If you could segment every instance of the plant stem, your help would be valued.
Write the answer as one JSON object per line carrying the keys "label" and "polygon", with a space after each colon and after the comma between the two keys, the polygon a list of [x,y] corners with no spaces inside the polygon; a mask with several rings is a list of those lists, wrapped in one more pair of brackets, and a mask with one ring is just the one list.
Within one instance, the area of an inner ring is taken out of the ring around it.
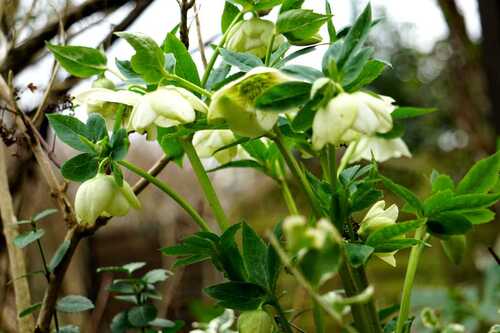
{"label": "plant stem", "polygon": [[164,78],[168,80],[173,80],[180,84],[180,86],[181,86],[193,92],[206,96],[210,98],[212,95],[212,93],[205,89],[179,76],[174,74],[169,73],[165,70],[164,69],[162,73],[164,77]]}
{"label": "plant stem", "polygon": [[227,29],[224,33],[221,40],[215,49],[207,65],[207,67],[202,78],[201,82],[201,86],[204,88],[208,80],[210,74],[214,66],[218,56],[220,53],[220,48],[224,46],[229,36],[229,33],[237,22],[241,19],[244,14],[243,10],[236,15],[236,16],[231,23]]}
{"label": "plant stem", "polygon": [[125,107],[124,105],[120,105],[117,110],[116,115],[115,113],[115,118],[113,126],[113,133],[115,133],[121,128],[122,124],[122,120]]}
{"label": "plant stem", "polygon": [[313,318],[314,320],[316,333],[323,333],[325,330],[324,320],[322,311],[321,307],[318,302],[313,299],[312,298],[313,312]]}
{"label": "plant stem", "polygon": [[202,188],[206,198],[212,210],[217,221],[221,231],[225,231],[230,225],[227,217],[223,209],[218,197],[208,176],[193,146],[191,141],[191,137],[181,140],[184,150],[188,158]]}
{"label": "plant stem", "polygon": [[[403,287],[400,309],[396,327],[396,333],[402,333],[408,319],[410,311],[410,302],[411,294],[417,269],[420,256],[422,252],[424,245],[424,241],[412,247],[411,251],[408,264]],[[415,233],[415,238],[417,241],[424,240],[426,232],[426,227],[422,225]]]}
{"label": "plant stem", "polygon": [[268,44],[265,60],[265,65],[268,66],[269,66],[270,61],[272,53],[274,41],[275,41],[276,34],[274,33],[273,33],[269,42],[269,46]]}
{"label": "plant stem", "polygon": [[[46,257],[41,243],[40,239],[37,239],[36,241],[39,252],[41,257],[44,270],[44,275],[48,283],[50,283],[50,274],[51,274],[48,268]],[[56,332],[59,332],[59,322],[56,311],[54,311],[54,321],[56,329]],[[32,221],[31,224],[33,231],[35,232],[38,230],[34,221]]]}
{"label": "plant stem", "polygon": [[293,215],[298,215],[299,213],[294,199],[288,185],[283,167],[280,162],[276,162],[276,168],[278,175],[279,182],[283,197],[288,209],[289,213]]}
{"label": "plant stem", "polygon": [[180,195],[172,189],[169,185],[153,176],[148,173],[148,172],[129,162],[121,159],[118,163],[131,171],[147,180],[168,195],[182,207],[193,219],[196,224],[204,231],[211,231],[210,228],[206,222],[190,204]]}
{"label": "plant stem", "polygon": [[316,200],[310,184],[296,159],[287,148],[280,133],[276,127],[276,134],[273,138],[292,173],[298,180],[310,204],[314,214],[318,219],[321,215],[321,211]]}
{"label": "plant stem", "polygon": [[280,325],[284,332],[287,333],[293,333],[292,327],[287,319],[283,310],[278,300],[276,299],[271,302],[273,307],[274,307],[276,311],[281,325]]}

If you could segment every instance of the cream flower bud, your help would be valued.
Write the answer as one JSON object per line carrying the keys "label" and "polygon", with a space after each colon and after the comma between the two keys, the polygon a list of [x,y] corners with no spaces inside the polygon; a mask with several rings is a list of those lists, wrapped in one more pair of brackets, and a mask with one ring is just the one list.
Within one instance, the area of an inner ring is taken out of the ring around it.
{"label": "cream flower bud", "polygon": [[[365,217],[361,222],[361,225],[358,231],[358,234],[361,238],[366,239],[372,233],[377,230],[386,226],[395,224],[398,217],[399,211],[397,206],[393,204],[389,208],[385,209],[385,201],[381,200],[376,203],[370,208]],[[374,254],[384,261],[392,266],[396,266],[396,263],[394,255],[396,251],[392,252],[384,253],[376,253]]]}
{"label": "cream flower bud", "polygon": [[353,163],[363,159],[368,161],[372,160],[372,156],[377,162],[384,162],[392,158],[408,157],[412,156],[405,142],[401,138],[391,139],[386,139],[374,136],[370,137],[364,136],[357,141],[351,143],[344,154],[342,163],[345,164]]}
{"label": "cream flower bud", "polygon": [[213,121],[217,119],[225,119],[233,132],[239,135],[247,137],[258,137],[270,131],[278,120],[278,114],[274,112],[267,112],[259,110],[255,106],[255,99],[267,89],[274,85],[291,80],[275,68],[258,67],[251,70],[247,74],[223,87],[213,94],[212,99],[208,113],[208,120]]}
{"label": "cream flower bud", "polygon": [[[273,22],[257,18],[251,18],[253,19],[238,22],[231,30],[229,33],[229,37],[226,45],[227,49],[235,52],[246,53],[250,53],[260,58],[264,58],[266,55],[268,46],[270,43],[272,36],[275,32],[275,26]],[[286,41],[282,35],[276,35],[273,44],[273,51]]]}
{"label": "cream flower bud", "polygon": [[287,247],[290,251],[295,252],[299,251],[302,248],[307,247],[309,242],[305,236],[307,229],[308,229],[306,219],[302,216],[296,215],[286,217],[283,223],[283,228],[284,234],[287,240]]}
{"label": "cream flower bud", "polygon": [[154,133],[155,126],[168,127],[195,121],[195,110],[202,112],[207,112],[207,107],[203,102],[193,94],[185,89],[174,86],[162,86],[154,91],[143,95],[139,101],[134,107],[127,127],[141,133],[148,131],[149,138],[154,137]]}
{"label": "cream flower bud", "polygon": [[128,183],[124,181],[121,187],[117,184],[113,176],[109,175],[99,174],[93,178],[84,182],[79,188],[75,197],[75,210],[79,223],[84,224],[93,225],[99,216],[123,216],[128,214],[130,208],[139,209],[141,205]]}
{"label": "cream flower bud", "polygon": [[331,100],[316,113],[313,122],[313,134],[312,141],[314,149],[319,150],[327,143],[334,144],[344,143],[359,139],[360,135],[366,135],[371,136],[377,133],[385,133],[391,130],[393,125],[392,122],[391,113],[395,108],[392,104],[393,100],[385,96],[375,96],[362,92],[357,92],[352,94],[345,93],[341,93]]}
{"label": "cream flower bud", "polygon": [[113,90],[117,89],[116,88],[115,84],[110,80],[105,77],[100,77],[93,82],[92,85],[93,88],[103,88]]}
{"label": "cream flower bud", "polygon": [[217,150],[236,141],[234,134],[229,130],[201,130],[194,134],[192,142],[200,158],[208,158],[213,157],[221,164],[226,164],[235,158],[238,153],[238,146],[233,146],[217,152]]}
{"label": "cream flower bud", "polygon": [[238,319],[238,333],[273,333],[274,323],[272,317],[265,311],[261,309],[257,310],[249,311],[245,311],[241,313]]}

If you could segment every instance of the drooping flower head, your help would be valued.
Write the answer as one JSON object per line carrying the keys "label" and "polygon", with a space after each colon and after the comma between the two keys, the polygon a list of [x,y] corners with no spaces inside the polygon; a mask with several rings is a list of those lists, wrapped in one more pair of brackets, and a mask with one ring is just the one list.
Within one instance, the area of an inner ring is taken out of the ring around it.
{"label": "drooping flower head", "polygon": [[126,216],[131,208],[139,209],[141,205],[138,199],[127,182],[123,181],[123,185],[119,186],[112,175],[97,174],[94,178],[88,180],[81,184],[76,194],[75,201],[75,210],[79,223],[89,225],[93,225],[99,216]]}
{"label": "drooping flower head", "polygon": [[353,163],[362,160],[372,160],[372,158],[379,162],[384,162],[392,158],[408,157],[412,156],[405,142],[400,138],[390,139],[386,139],[375,136],[362,136],[360,139],[351,143],[344,154],[342,159],[347,159],[344,164]]}
{"label": "drooping flower head", "polygon": [[265,112],[255,107],[255,100],[259,96],[267,89],[277,84],[291,80],[275,68],[257,67],[248,72],[246,75],[226,85],[214,93],[208,112],[208,120],[213,121],[219,119],[225,119],[232,131],[239,135],[247,137],[257,137],[266,133],[272,129],[278,119],[278,114],[274,112]]}
{"label": "drooping flower head", "polygon": [[236,138],[231,130],[200,130],[194,134],[192,142],[200,158],[209,158],[213,157],[221,164],[226,164],[235,158],[238,154],[239,146],[234,146],[218,151],[220,149],[236,141]]}
{"label": "drooping flower head", "polygon": [[[270,43],[272,36],[275,32],[275,27],[274,22],[258,18],[251,18],[253,19],[238,22],[230,31],[228,40],[226,46],[227,49],[235,52],[246,53],[250,53],[260,58],[264,58],[266,55],[267,49]],[[273,43],[273,51],[277,49],[285,40],[281,34],[275,36]]]}

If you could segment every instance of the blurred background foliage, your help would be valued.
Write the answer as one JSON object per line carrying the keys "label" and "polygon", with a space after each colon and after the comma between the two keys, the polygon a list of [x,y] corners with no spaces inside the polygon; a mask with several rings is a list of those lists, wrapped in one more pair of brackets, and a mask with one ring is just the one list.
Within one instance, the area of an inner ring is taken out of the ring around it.
{"label": "blurred background foliage", "polygon": [[[463,13],[455,0],[435,0],[448,29],[448,35],[424,51],[408,41],[417,38],[414,25],[394,22],[390,6],[376,6],[377,17],[387,17],[372,31],[370,43],[376,48],[377,56],[393,64],[373,85],[374,91],[392,96],[399,105],[436,106],[440,111],[407,123],[405,138],[415,158],[389,161],[381,167],[382,172],[422,194],[428,189],[429,175],[433,169],[450,174],[457,180],[475,160],[495,150],[500,127],[500,3],[495,0],[477,0],[478,13]],[[11,70],[20,99],[26,98],[26,112],[34,111],[45,90],[50,87],[47,112],[55,112],[67,108],[68,92],[80,83],[76,78],[58,74],[50,84],[47,74],[52,65],[44,48],[44,40],[72,42],[95,26],[103,25],[109,30],[97,37],[106,50],[116,41],[111,32],[127,29],[140,19],[147,20],[148,9],[155,1],[138,0],[36,1],[0,0],[0,70],[5,77]],[[68,322],[83,323],[86,332],[106,332],[111,318],[122,308],[105,290],[111,276],[94,274],[97,267],[145,260],[150,268],[171,266],[171,259],[160,256],[158,248],[172,244],[194,230],[188,218],[154,189],[149,188],[142,197],[145,207],[144,211],[113,223],[83,244],[64,281],[64,291],[88,295],[96,304],[96,310],[89,314],[64,318]],[[415,311],[429,305],[437,309],[443,321],[464,323],[470,332],[485,332],[499,317],[497,310],[500,306],[500,272],[487,248],[499,251],[498,223],[494,222],[475,231],[468,240],[469,252],[462,266],[455,266],[446,259],[438,242],[426,250],[417,277],[414,299]],[[286,215],[286,208],[282,202],[279,190],[263,176],[244,170],[217,172],[214,179],[233,220],[245,218],[259,231],[264,232]],[[172,319],[207,321],[220,313],[201,293],[202,287],[215,283],[222,277],[202,263],[177,272],[164,286],[160,310]],[[54,205],[31,157],[12,150],[10,181],[20,218]],[[398,303],[408,252],[400,251],[397,256],[398,266],[394,269],[374,258],[369,266],[369,277],[375,286],[380,307]],[[14,305],[4,239],[0,243],[0,332],[13,332]],[[188,167],[182,170],[170,165],[162,175],[208,215]],[[147,169],[161,153],[158,148],[148,146],[143,140],[137,138],[130,157]],[[288,291],[283,297],[289,305],[309,310],[304,291],[296,288],[291,278],[284,274],[280,285]],[[47,223],[51,232],[47,246],[50,252],[57,247],[64,233],[60,218],[54,217]],[[482,30],[481,39],[475,40],[468,35],[463,14],[480,16]],[[198,0],[202,25],[219,25],[202,11],[217,0]],[[43,278],[34,277],[30,279],[34,300],[43,296]],[[54,153],[58,161],[62,161],[74,153],[55,143]],[[31,251],[27,254],[31,267],[37,268],[37,253]],[[299,316],[295,323],[309,332],[304,316]],[[191,34],[193,52],[197,53],[196,33],[193,26]],[[350,1],[355,14],[366,1]],[[325,288],[340,288],[339,281],[333,279]],[[418,319],[416,332],[426,332]],[[305,200],[298,195],[299,206],[306,208]],[[43,130],[48,142],[52,142],[52,135]],[[208,43],[218,36],[204,36]],[[173,22],[154,22],[167,25],[165,31]],[[39,87],[32,82],[46,82]],[[5,140],[9,133],[0,133]],[[191,21],[195,14],[189,11]]]}

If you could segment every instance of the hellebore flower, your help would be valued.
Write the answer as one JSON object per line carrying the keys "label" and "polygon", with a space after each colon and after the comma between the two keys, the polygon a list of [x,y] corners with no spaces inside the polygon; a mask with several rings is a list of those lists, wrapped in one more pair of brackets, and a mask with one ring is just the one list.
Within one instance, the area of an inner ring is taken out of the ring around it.
{"label": "hellebore flower", "polygon": [[[389,208],[385,209],[385,201],[382,200],[377,202],[371,207],[362,221],[358,233],[361,238],[366,239],[370,234],[379,229],[391,225],[396,224],[396,219],[397,221],[399,211],[397,206],[393,204]],[[373,253],[382,260],[394,267],[396,266],[396,261],[394,255],[397,251],[382,253]]]}
{"label": "hellebore flower", "polygon": [[[273,22],[257,18],[251,18],[253,19],[238,22],[231,30],[229,36],[226,46],[227,49],[235,52],[246,53],[250,53],[260,58],[264,58],[265,56],[273,34],[275,34],[275,26]],[[273,51],[277,49],[285,40],[283,36],[280,34],[275,36],[273,43]]]}
{"label": "hellebore flower", "polygon": [[236,141],[234,134],[229,130],[200,130],[194,134],[192,142],[200,158],[208,158],[213,157],[221,164],[226,164],[235,158],[238,153],[238,146],[233,146],[217,152],[217,150]]}
{"label": "hellebore flower", "polygon": [[200,99],[186,89],[174,86],[162,86],[157,89],[142,96],[133,108],[128,125],[129,130],[134,130],[140,133],[148,132],[148,138],[154,138],[155,134],[156,126],[165,127],[175,126],[181,124],[193,122],[196,117],[195,110],[206,113],[208,108]]}
{"label": "hellebore flower", "polygon": [[284,221],[283,226],[283,230],[287,240],[287,248],[292,252],[298,252],[302,249],[311,249],[321,250],[326,246],[328,242],[333,243],[340,243],[341,238],[337,231],[327,219],[320,219],[314,227],[308,225],[305,217],[298,215],[293,215],[287,217]]}
{"label": "hellebore flower", "polygon": [[241,313],[238,319],[238,333],[272,333],[274,326],[274,321],[272,317],[265,311],[261,309],[256,309],[258,310],[246,311]]}
{"label": "hellebore flower", "polygon": [[248,72],[246,75],[224,86],[213,94],[207,117],[209,122],[219,119],[225,119],[233,132],[239,135],[247,137],[257,137],[266,133],[272,129],[279,117],[278,113],[261,111],[255,107],[255,100],[259,96],[267,89],[277,84],[291,80],[275,68],[257,67]]}
{"label": "hellebore flower", "polygon": [[86,181],[80,186],[76,194],[75,201],[75,210],[79,223],[84,224],[93,225],[99,216],[123,216],[128,214],[130,208],[140,209],[141,205],[138,199],[127,182],[123,181],[123,186],[119,186],[112,175],[98,174],[93,178]]}
{"label": "hellebore flower", "polygon": [[342,143],[350,142],[357,139],[361,135],[366,135],[370,136],[376,133],[385,133],[391,130],[393,125],[392,122],[391,113],[396,107],[392,105],[393,100],[388,97],[380,95],[376,97],[363,92],[356,92],[352,94],[346,93],[341,93],[329,101],[326,105],[319,109],[314,118],[313,123],[313,134],[312,141],[314,149],[318,150],[328,143],[336,145]]}
{"label": "hellebore flower", "polygon": [[372,156],[377,162],[384,162],[392,158],[408,157],[412,156],[406,144],[401,138],[389,139],[380,138],[375,136],[370,137],[366,136],[362,136],[359,140],[351,143],[344,154],[342,163],[348,164],[356,162],[363,159],[368,161],[372,160]]}

